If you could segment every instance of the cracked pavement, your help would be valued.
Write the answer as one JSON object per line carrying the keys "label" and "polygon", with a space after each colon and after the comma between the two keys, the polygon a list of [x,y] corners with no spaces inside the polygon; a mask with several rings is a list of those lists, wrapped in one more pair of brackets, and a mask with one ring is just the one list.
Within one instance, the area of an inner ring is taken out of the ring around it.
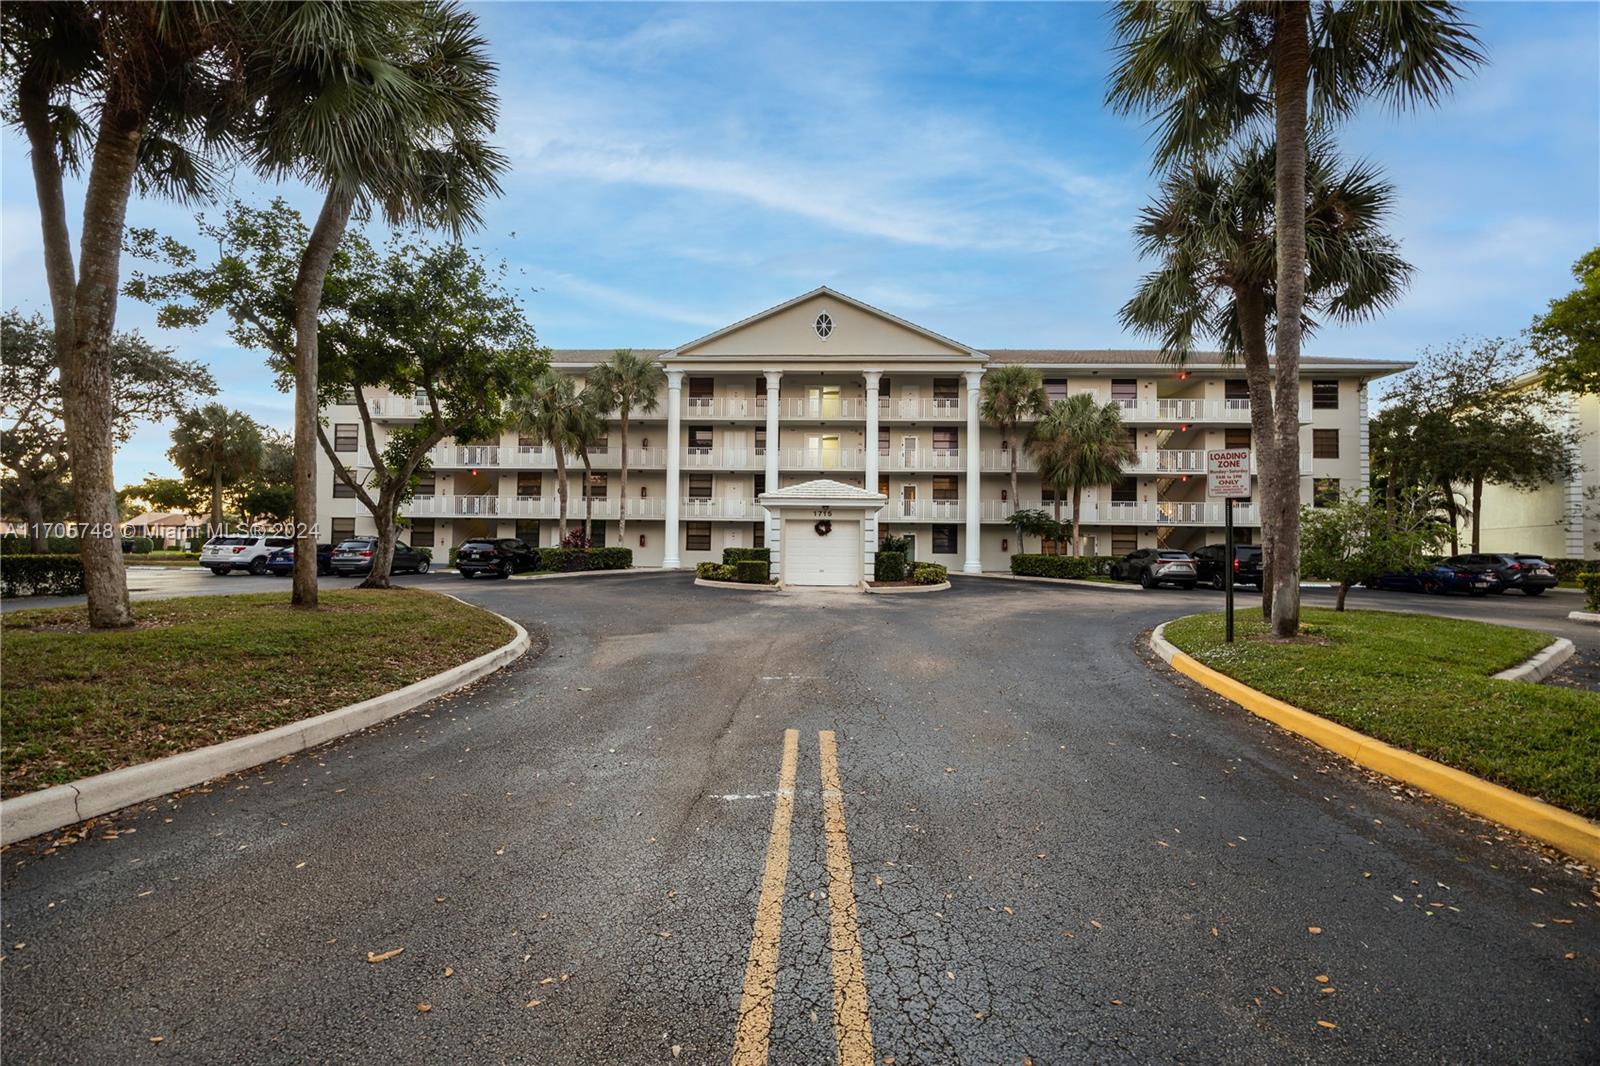
{"label": "cracked pavement", "polygon": [[3,1040],[7,1062],[727,1063],[732,1053],[787,729],[799,733],[767,1062],[789,1065],[839,1062],[832,911],[845,892],[830,878],[819,733],[834,733],[873,1058],[879,1063],[1242,1062],[1592,1062],[1600,1057],[1600,904],[1592,875],[1481,821],[1358,771],[1150,664],[1138,636],[1159,621],[1212,604],[1191,593],[1136,594],[967,579],[935,596],[757,595],[694,588],[691,575],[659,574],[543,582],[425,581],[518,619],[550,646],[470,690],[319,750],[100,820],[75,844],[25,843],[3,852]]}

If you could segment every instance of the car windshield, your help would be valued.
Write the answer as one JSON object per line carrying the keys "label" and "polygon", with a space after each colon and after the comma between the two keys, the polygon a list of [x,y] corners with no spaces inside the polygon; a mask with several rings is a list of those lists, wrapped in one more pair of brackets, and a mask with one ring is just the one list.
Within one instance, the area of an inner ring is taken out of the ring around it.
{"label": "car windshield", "polygon": [[1163,559],[1182,560],[1186,560],[1190,558],[1187,553],[1179,551],[1161,551],[1158,556]]}
{"label": "car windshield", "polygon": [[496,546],[494,541],[486,540],[468,540],[462,546],[463,548],[488,549],[492,549]]}
{"label": "car windshield", "polygon": [[370,542],[365,540],[348,540],[337,545],[339,550],[358,550],[366,548],[370,546]]}
{"label": "car windshield", "polygon": [[1260,546],[1248,545],[1235,545],[1235,551],[1236,557],[1242,559],[1252,559],[1259,558],[1263,552]]}

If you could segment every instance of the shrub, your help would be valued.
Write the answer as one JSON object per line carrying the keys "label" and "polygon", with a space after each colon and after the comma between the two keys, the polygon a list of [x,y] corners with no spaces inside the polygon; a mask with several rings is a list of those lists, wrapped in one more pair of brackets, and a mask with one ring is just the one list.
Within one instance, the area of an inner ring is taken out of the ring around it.
{"label": "shrub", "polygon": [[748,548],[730,547],[723,550],[722,563],[726,565],[733,565],[743,561],[753,560],[770,564],[770,549],[765,547],[759,548]]}
{"label": "shrub", "polygon": [[707,580],[722,580],[721,573],[725,566],[715,562],[707,561],[696,564],[695,571],[697,578]]}
{"label": "shrub", "polygon": [[590,539],[585,536],[583,525],[580,523],[569,530],[561,543],[561,547],[566,548],[581,549],[590,547]]}
{"label": "shrub", "polygon": [[929,563],[917,563],[914,567],[912,573],[912,579],[915,584],[924,585],[931,585],[942,584],[948,580],[948,571],[944,565]]}
{"label": "shrub", "polygon": [[912,538],[907,535],[884,534],[880,539],[878,547],[879,552],[897,552],[908,555],[912,548]]}
{"label": "shrub", "polygon": [[1560,581],[1568,583],[1575,583],[1582,584],[1582,575],[1586,573],[1600,573],[1600,560],[1590,560],[1563,558],[1552,558],[1546,557],[1546,561],[1550,563]]}
{"label": "shrub", "polygon": [[1600,611],[1600,571],[1577,573],[1576,578],[1586,594],[1586,606],[1589,611]]}
{"label": "shrub", "polygon": [[8,596],[41,595],[71,595],[84,593],[84,578],[81,559],[75,554],[28,555],[7,555],[0,567],[0,595]]}
{"label": "shrub", "polygon": [[1095,571],[1092,558],[1025,553],[1011,555],[1011,572],[1017,575],[1055,578],[1082,579],[1090,577]]}
{"label": "shrub", "polygon": [[569,572],[628,569],[632,566],[632,553],[630,549],[618,547],[586,548],[553,547],[538,549],[538,568],[546,571]]}
{"label": "shrub", "polygon": [[734,563],[733,567],[735,580],[741,583],[760,584],[767,584],[770,579],[770,563],[755,559],[746,559]]}
{"label": "shrub", "polygon": [[123,553],[142,554],[150,554],[154,548],[154,541],[148,537],[133,537],[123,539]]}
{"label": "shrub", "polygon": [[875,571],[875,580],[882,582],[895,582],[905,580],[907,567],[904,551],[884,550],[880,549],[876,554]]}

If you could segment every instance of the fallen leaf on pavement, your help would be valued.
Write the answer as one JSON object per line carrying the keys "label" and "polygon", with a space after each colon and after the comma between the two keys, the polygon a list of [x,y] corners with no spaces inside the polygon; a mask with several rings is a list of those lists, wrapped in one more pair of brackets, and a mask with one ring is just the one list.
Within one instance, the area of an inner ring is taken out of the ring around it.
{"label": "fallen leaf on pavement", "polygon": [[153,1044],[159,1044],[163,1042],[165,1038],[158,1035],[149,1037],[149,1042]]}
{"label": "fallen leaf on pavement", "polygon": [[1312,935],[1320,935],[1323,931],[1321,927],[1311,926],[1308,929],[1308,933]]}
{"label": "fallen leaf on pavement", "polygon": [[526,1007],[529,1008],[534,1008],[540,1005],[541,1001],[536,999],[527,1002]]}
{"label": "fallen leaf on pavement", "polygon": [[681,1054],[681,1045],[674,1044],[670,1048],[673,1058],[678,1058]]}
{"label": "fallen leaf on pavement", "polygon": [[376,964],[381,963],[400,954],[404,951],[404,947],[398,947],[382,953],[367,952],[367,960],[369,964]]}
{"label": "fallen leaf on pavement", "polygon": [[454,973],[453,968],[446,966],[443,970],[443,976],[447,978],[452,977]]}
{"label": "fallen leaf on pavement", "polygon": [[1327,975],[1315,975],[1314,980],[1320,984],[1327,984],[1330,979]]}
{"label": "fallen leaf on pavement", "polygon": [[425,1003],[418,1003],[416,1008],[419,1013],[424,1013],[431,1012],[432,1009],[431,1004]]}
{"label": "fallen leaf on pavement", "polygon": [[1319,1019],[1317,1022],[1318,1026],[1331,1030],[1339,1028],[1336,1024],[1330,1021]]}

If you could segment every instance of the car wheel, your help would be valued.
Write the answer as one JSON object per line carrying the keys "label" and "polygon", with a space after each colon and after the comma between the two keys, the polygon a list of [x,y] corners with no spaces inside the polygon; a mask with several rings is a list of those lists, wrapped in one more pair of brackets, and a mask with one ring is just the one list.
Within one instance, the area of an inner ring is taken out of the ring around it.
{"label": "car wheel", "polygon": [[1225,586],[1225,581],[1223,576],[1220,573],[1211,579],[1211,587],[1216,590],[1224,590]]}
{"label": "car wheel", "polygon": [[415,569],[415,573],[420,575],[428,573],[430,568],[430,562],[424,558]]}
{"label": "car wheel", "polygon": [[1425,594],[1436,594],[1441,591],[1441,587],[1437,582],[1425,581],[1420,582],[1420,589]]}
{"label": "car wheel", "polygon": [[1148,571],[1141,572],[1138,580],[1141,587],[1148,590],[1155,586]]}
{"label": "car wheel", "polygon": [[1543,587],[1524,587],[1522,590],[1525,596],[1537,596],[1542,594],[1545,590]]}
{"label": "car wheel", "polygon": [[498,576],[504,579],[508,579],[512,576],[513,570],[511,563],[507,561],[504,561],[499,564],[497,571]]}
{"label": "car wheel", "polygon": [[248,567],[248,572],[254,576],[261,576],[267,572],[267,560],[263,557],[258,557],[252,560]]}
{"label": "car wheel", "polygon": [[216,576],[223,577],[227,576],[230,571],[228,567],[212,567],[211,570]]}

